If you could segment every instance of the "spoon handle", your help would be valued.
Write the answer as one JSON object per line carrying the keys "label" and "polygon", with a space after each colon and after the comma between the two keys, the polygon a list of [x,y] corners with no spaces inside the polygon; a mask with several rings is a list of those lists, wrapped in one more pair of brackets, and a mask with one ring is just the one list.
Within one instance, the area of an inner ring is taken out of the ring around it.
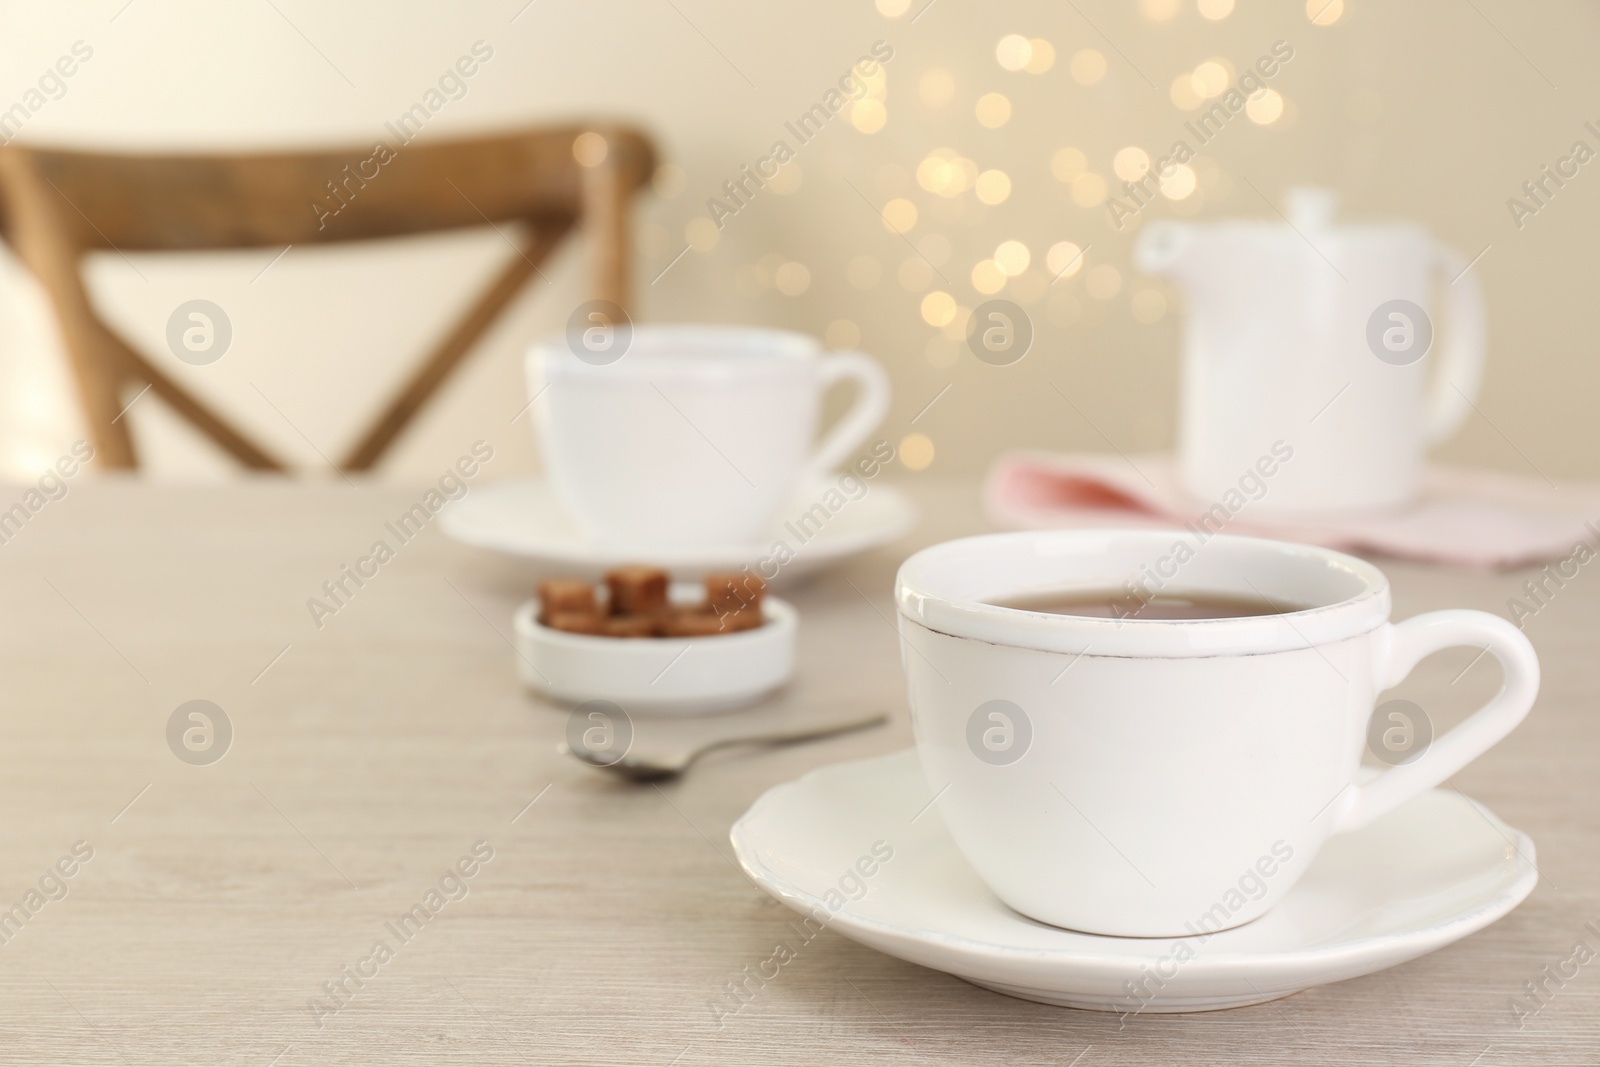
{"label": "spoon handle", "polygon": [[819,740],[884,724],[890,719],[887,711],[880,711],[868,717],[844,723],[835,723],[820,727],[806,727],[778,733],[752,735],[722,739],[708,744],[696,751],[691,758],[690,762],[711,751],[737,745],[778,745],[793,742]]}

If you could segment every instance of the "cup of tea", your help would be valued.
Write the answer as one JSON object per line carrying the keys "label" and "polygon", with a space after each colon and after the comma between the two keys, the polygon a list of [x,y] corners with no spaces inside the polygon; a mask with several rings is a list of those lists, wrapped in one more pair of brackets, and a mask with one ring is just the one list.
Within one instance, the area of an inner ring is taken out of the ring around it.
{"label": "cup of tea", "polygon": [[[764,535],[806,475],[826,473],[857,449],[887,413],[891,390],[881,364],[861,353],[826,353],[816,339],[787,331],[729,326],[664,325],[633,327],[624,351],[596,357],[577,335],[565,335],[534,345],[526,360],[536,428],[549,477],[582,529],[599,540],[632,545],[749,545]],[[855,405],[817,442],[822,399],[834,383],[856,383]]]}
{"label": "cup of tea", "polygon": [[[1372,564],[1327,549],[1253,538],[1156,531],[1077,530],[996,534],[943,543],[915,554],[902,565],[895,581],[903,664],[920,759],[937,807],[961,852],[1000,899],[1020,913],[1050,925],[1102,935],[1186,937],[1238,926],[1264,914],[1289,890],[1330,835],[1360,828],[1451,776],[1506,735],[1530,711],[1540,670],[1528,639],[1505,619],[1476,610],[1437,610],[1391,625],[1389,582]],[[1385,754],[1386,769],[1368,781],[1359,772],[1377,695],[1402,680],[1424,656],[1454,646],[1484,647],[1500,661],[1506,678],[1500,693],[1458,726],[1427,743],[1428,723],[1410,723],[1415,751]]]}

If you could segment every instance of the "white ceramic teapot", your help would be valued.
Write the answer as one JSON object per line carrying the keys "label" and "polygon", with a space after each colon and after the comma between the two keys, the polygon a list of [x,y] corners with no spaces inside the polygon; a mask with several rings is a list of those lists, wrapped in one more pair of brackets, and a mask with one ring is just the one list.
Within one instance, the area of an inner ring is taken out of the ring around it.
{"label": "white ceramic teapot", "polygon": [[1288,193],[1286,223],[1237,220],[1208,224],[1156,221],[1144,228],[1135,251],[1140,269],[1170,278],[1187,297],[1179,444],[1180,470],[1185,488],[1202,502],[1220,501],[1255,469],[1267,488],[1247,506],[1253,514],[1286,516],[1385,510],[1402,505],[1418,494],[1426,448],[1451,434],[1470,410],[1483,374],[1485,319],[1481,287],[1464,258],[1411,224],[1334,226],[1335,193],[1301,188]]}

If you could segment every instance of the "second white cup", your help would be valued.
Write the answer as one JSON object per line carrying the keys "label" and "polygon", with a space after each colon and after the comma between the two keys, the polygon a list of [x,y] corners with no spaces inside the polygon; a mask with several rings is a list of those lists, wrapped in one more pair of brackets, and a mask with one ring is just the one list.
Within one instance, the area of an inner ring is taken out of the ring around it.
{"label": "second white cup", "polygon": [[[827,354],[815,339],[793,332],[728,326],[670,325],[634,327],[624,355],[604,362],[581,357],[563,335],[534,345],[526,360],[535,422],[549,478],[587,534],[605,542],[635,545],[738,545],[758,542],[807,474],[824,474],[856,450],[887,413],[890,391],[886,374],[876,361],[860,353]],[[823,395],[842,379],[858,384],[857,400],[820,443],[816,441]]]}

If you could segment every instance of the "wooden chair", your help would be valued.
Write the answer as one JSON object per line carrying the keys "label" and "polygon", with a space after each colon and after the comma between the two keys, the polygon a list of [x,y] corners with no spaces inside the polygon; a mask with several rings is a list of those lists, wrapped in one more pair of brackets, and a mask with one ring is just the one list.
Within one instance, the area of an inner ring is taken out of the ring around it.
{"label": "wooden chair", "polygon": [[98,456],[108,467],[135,468],[138,462],[127,422],[120,417],[129,387],[144,385],[248,468],[283,471],[284,465],[188,392],[100,319],[84,286],[79,261],[89,251],[166,251],[313,245],[518,222],[519,253],[445,334],[339,464],[344,470],[369,470],[574,226],[588,230],[590,296],[628,306],[630,197],[654,173],[655,151],[644,135],[626,127],[574,126],[444,142],[289,153],[230,155],[129,155],[10,145],[0,147],[0,234],[39,279],[54,305]]}

